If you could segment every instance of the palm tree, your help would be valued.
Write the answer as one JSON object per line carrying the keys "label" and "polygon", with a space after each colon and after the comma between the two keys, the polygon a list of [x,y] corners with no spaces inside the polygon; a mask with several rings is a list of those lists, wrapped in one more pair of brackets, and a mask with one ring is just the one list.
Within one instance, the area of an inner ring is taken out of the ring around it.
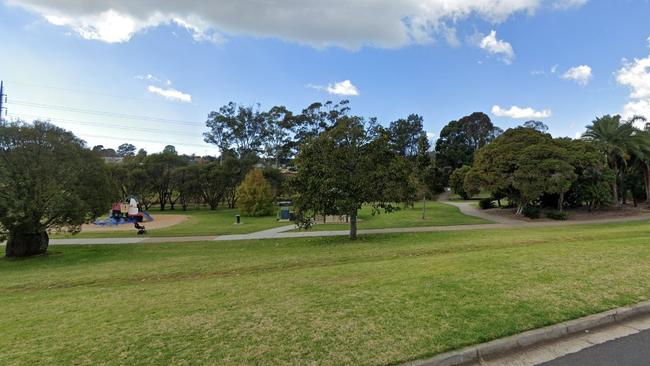
{"label": "palm tree", "polygon": [[[646,123],[644,129],[638,132],[636,138],[637,138],[638,150],[636,157],[644,173],[644,181],[646,197],[646,203],[650,204],[650,123]],[[631,123],[640,122],[647,122],[647,118],[640,116],[635,116],[630,121]]]}
{"label": "palm tree", "polygon": [[607,115],[593,120],[592,125],[586,127],[587,131],[583,134],[583,139],[590,140],[600,145],[602,151],[606,154],[609,165],[614,171],[617,177],[614,181],[612,192],[615,204],[620,206],[618,188],[618,179],[624,174],[622,169],[633,154],[640,154],[642,150],[640,146],[641,139],[637,137],[639,130],[635,128],[632,121],[622,122],[620,115]]}

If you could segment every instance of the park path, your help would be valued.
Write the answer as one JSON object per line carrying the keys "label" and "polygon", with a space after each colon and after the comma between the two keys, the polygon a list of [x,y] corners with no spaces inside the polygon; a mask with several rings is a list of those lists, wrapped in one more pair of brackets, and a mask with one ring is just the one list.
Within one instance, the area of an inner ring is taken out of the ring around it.
{"label": "park path", "polygon": [[[480,218],[493,223],[489,224],[465,225],[422,227],[373,229],[358,230],[358,235],[405,233],[417,233],[484,230],[533,227],[549,227],[573,225],[592,225],[641,221],[650,220],[650,214],[628,217],[621,217],[590,220],[531,222],[504,217],[480,210],[473,206],[472,202],[449,201],[450,192],[445,192],[439,196],[438,201],[442,203],[457,207],[463,214]],[[345,236],[349,234],[348,230],[318,231],[312,231],[290,232],[295,229],[295,225],[288,225],[248,234],[209,236],[161,237],[109,238],[79,239],[56,239],[50,240],[50,245],[89,245],[112,244],[163,243],[179,243],[217,241],[229,241],[294,238],[326,237]]]}
{"label": "park path", "polygon": [[457,207],[464,215],[476,217],[492,222],[509,225],[529,224],[529,223],[521,220],[513,219],[491,214],[485,211],[479,209],[474,206],[475,202],[461,201],[451,201],[449,197],[451,193],[448,190],[438,196],[438,202]]}

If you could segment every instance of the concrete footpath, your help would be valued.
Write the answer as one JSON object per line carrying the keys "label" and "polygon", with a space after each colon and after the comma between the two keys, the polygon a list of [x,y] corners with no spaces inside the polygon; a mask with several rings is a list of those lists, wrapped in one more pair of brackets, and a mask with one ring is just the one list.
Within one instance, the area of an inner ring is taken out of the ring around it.
{"label": "concrete footpath", "polygon": [[[439,202],[456,207],[465,215],[477,217],[492,222],[490,224],[396,228],[358,230],[358,235],[406,233],[417,233],[486,230],[517,228],[554,227],[576,225],[596,225],[614,223],[620,223],[650,220],[650,215],[643,215],[628,217],[620,217],[591,220],[580,220],[533,222],[514,219],[492,214],[478,209],[470,202],[454,202],[448,200],[449,193],[441,195]],[[216,241],[230,241],[276,239],[322,237],[346,236],[350,234],[348,230],[321,231],[309,231],[291,232],[295,229],[295,225],[288,225],[248,234],[211,236],[159,237],[107,238],[81,239],[50,239],[50,245],[90,245],[113,244],[164,243],[178,243]]]}
{"label": "concrete footpath", "polygon": [[[489,342],[438,355],[428,359],[410,362],[404,365],[415,366],[454,366],[458,365],[481,366],[499,366],[503,365],[532,366],[550,362],[548,366],[579,365],[590,365],[599,364],[590,362],[609,349],[617,347],[618,343],[610,344],[614,340],[632,336],[632,338],[620,342],[625,345],[634,345],[646,339],[646,331],[650,329],[650,302],[644,302],[624,307],[546,327],[529,331]],[[643,357],[650,351],[626,355],[631,359]],[[608,365],[629,365],[623,361],[612,363],[602,363]],[[592,350],[595,345],[600,347]],[[650,349],[646,343],[645,348]]]}

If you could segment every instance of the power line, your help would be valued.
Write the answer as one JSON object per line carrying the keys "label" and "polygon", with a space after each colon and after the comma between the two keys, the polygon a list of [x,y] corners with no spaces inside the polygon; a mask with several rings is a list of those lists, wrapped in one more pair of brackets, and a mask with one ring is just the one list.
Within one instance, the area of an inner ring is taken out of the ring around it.
{"label": "power line", "polygon": [[[140,138],[136,138],[125,136],[118,137],[103,135],[99,135],[89,134],[81,132],[76,134],[83,136],[97,138],[109,139],[121,141],[133,141],[164,144],[166,144],[160,140],[153,140]],[[188,143],[182,143],[174,142],[175,145],[193,147],[199,147],[204,149],[211,147],[209,144],[203,145]],[[119,127],[125,129],[141,131],[145,132],[149,132],[149,130],[133,128],[131,127]],[[94,124],[90,123],[86,123],[79,121],[78,123],[83,125],[94,126]],[[12,113],[8,115],[15,118],[20,118],[20,115]],[[182,134],[186,136],[196,137],[196,135]],[[174,132],[174,135],[178,135],[182,133]],[[160,130],[156,131],[165,132]],[[55,122],[57,120],[52,120]]]}
{"label": "power line", "polygon": [[178,125],[179,124],[194,126],[200,126],[196,122],[161,118],[112,112],[87,109],[57,105],[51,105],[19,100],[12,100],[10,104],[14,105],[46,109],[50,109],[68,112],[89,114],[110,117],[135,120],[165,123]]}
{"label": "power line", "polygon": [[186,133],[179,131],[165,130],[150,128],[140,128],[131,126],[119,125],[107,123],[91,122],[71,119],[59,118],[58,117],[54,118],[46,117],[38,115],[19,113],[9,113],[8,116],[18,119],[26,117],[30,117],[30,119],[58,122],[95,127],[101,127],[114,128],[122,130],[127,130],[150,133],[153,132],[158,132],[167,134],[180,135],[191,137],[195,137],[198,135]]}
{"label": "power line", "polygon": [[114,95],[96,91],[84,90],[80,89],[66,88],[54,86],[34,84],[35,83],[27,83],[13,80],[6,82],[9,84],[16,84],[23,85],[29,87],[42,88],[49,89],[58,90],[80,94],[91,94],[120,99],[129,100],[133,100],[153,102],[159,102],[159,100],[148,98],[143,98],[124,96]]}

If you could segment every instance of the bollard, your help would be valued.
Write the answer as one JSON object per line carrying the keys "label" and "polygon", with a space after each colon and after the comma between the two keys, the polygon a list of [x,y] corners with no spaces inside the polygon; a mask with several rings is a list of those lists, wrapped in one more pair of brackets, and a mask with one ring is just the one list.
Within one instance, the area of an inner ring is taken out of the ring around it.
{"label": "bollard", "polygon": [[240,215],[236,215],[236,224],[241,224],[241,219]]}

